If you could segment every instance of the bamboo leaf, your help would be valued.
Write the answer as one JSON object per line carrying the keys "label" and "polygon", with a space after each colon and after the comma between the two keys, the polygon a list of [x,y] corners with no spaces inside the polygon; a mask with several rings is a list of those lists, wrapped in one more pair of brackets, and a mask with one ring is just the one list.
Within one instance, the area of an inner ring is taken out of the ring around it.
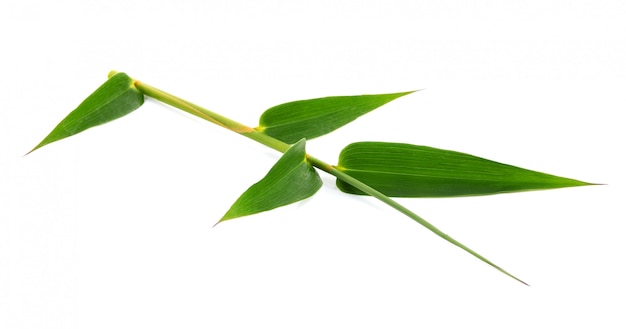
{"label": "bamboo leaf", "polygon": [[[376,142],[359,142],[347,146],[340,154],[338,169],[369,185],[388,196],[403,197],[447,197],[494,194],[501,193],[591,185],[584,182],[525,169],[458,152],[408,144]],[[337,186],[341,191],[354,194],[364,194],[361,191],[338,179]]]}
{"label": "bamboo leaf", "polygon": [[270,170],[265,177],[253,185],[239,197],[219,222],[235,218],[254,214],[290,204],[307,198],[313,195],[320,189],[322,182],[318,174],[312,166],[306,161],[305,144],[305,140],[303,139],[290,147],[287,151]]}
{"label": "bamboo leaf", "polygon": [[77,108],[68,115],[36,146],[29,153],[39,148],[51,143],[79,133],[92,127],[103,124],[121,117],[128,114],[143,105],[144,97],[142,93],[134,87],[134,81],[127,75],[123,73],[117,73],[111,77],[95,91],[82,102]]}
{"label": "bamboo leaf", "polygon": [[374,197],[388,205],[410,218],[443,239],[467,252],[506,275],[526,285],[529,285],[527,283],[498,266],[484,257],[450,236],[446,234],[436,227],[424,219],[381,192],[375,189],[363,182],[336,168],[330,169],[337,178],[368,195]]}
{"label": "bamboo leaf", "polygon": [[336,96],[290,102],[275,106],[265,111],[260,118],[260,125],[255,129],[289,144],[294,143],[302,138],[311,139],[327,134],[351,122],[361,116],[395,99],[413,92],[414,91],[398,93],[352,96]]}

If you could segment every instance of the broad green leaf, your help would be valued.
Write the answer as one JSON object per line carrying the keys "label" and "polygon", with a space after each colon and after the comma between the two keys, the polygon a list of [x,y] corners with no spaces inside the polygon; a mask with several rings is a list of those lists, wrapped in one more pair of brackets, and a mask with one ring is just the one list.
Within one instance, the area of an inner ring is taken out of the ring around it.
{"label": "broad green leaf", "polygon": [[144,98],[143,93],[136,89],[132,79],[127,75],[123,73],[117,73],[111,77],[95,91],[82,102],[77,108],[68,115],[36,146],[29,153],[43,146],[76,134],[95,126],[103,124],[121,117],[133,111],[138,108],[143,104]]}
{"label": "broad green leaf", "polygon": [[[501,193],[591,185],[584,182],[525,169],[458,152],[408,144],[376,142],[359,142],[347,146],[340,154],[338,169],[369,185],[388,196],[403,197],[447,197],[494,194]],[[341,191],[356,194],[364,194],[350,185],[338,180],[337,185]]]}
{"label": "broad green leaf", "polygon": [[260,118],[260,124],[257,130],[282,141],[291,144],[303,138],[310,139],[327,134],[351,122],[360,116],[369,112],[399,97],[412,93],[412,91],[399,93],[355,96],[336,96],[290,102],[273,107],[265,111]]}
{"label": "broad green leaf", "polygon": [[303,139],[290,147],[287,151],[270,170],[265,177],[253,185],[239,197],[219,222],[239,217],[250,215],[283,206],[308,198],[314,194],[320,189],[322,182],[318,174],[312,166],[306,161],[305,144],[305,140]]}

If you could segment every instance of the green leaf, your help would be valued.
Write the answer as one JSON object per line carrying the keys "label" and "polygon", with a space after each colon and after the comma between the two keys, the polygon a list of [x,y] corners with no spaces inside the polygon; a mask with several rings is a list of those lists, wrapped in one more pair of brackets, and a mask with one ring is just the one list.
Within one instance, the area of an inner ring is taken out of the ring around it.
{"label": "green leaf", "polygon": [[73,111],[68,115],[36,146],[29,153],[43,146],[76,134],[95,126],[103,124],[121,117],[133,111],[143,105],[144,97],[142,93],[134,87],[134,81],[127,75],[123,73],[117,73],[111,77],[87,98]]}
{"label": "green leaf", "polygon": [[287,151],[270,170],[265,177],[253,185],[239,197],[219,222],[235,218],[254,214],[290,204],[304,199],[313,195],[320,189],[322,182],[318,174],[312,166],[306,161],[305,144],[305,140],[302,139],[287,150]]}
{"label": "green leaf", "polygon": [[289,144],[294,143],[302,138],[310,139],[327,134],[351,122],[360,116],[369,112],[395,99],[413,92],[414,91],[398,93],[354,96],[336,96],[290,102],[273,107],[265,111],[260,118],[260,124],[257,130]]}
{"label": "green leaf", "polygon": [[[458,152],[408,144],[376,142],[359,142],[347,146],[340,154],[338,169],[363,182],[388,196],[403,197],[447,197],[494,194],[501,193],[591,185],[581,181],[551,175],[521,168]],[[356,194],[363,194],[361,191],[338,179],[337,186],[341,191]]]}
{"label": "green leaf", "polygon": [[504,274],[528,286],[528,284],[487,259],[463,244],[457,240],[446,234],[430,223],[410,210],[384,194],[361,181],[356,179],[348,174],[335,168],[331,169],[337,178],[350,184],[356,188],[392,207],[421,225],[443,239],[458,247],[484,262],[488,264]]}

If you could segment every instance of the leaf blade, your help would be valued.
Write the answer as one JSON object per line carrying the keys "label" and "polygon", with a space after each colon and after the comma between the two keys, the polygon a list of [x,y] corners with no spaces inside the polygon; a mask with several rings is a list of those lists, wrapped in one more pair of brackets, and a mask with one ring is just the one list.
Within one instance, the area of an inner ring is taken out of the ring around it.
{"label": "leaf blade", "polygon": [[27,154],[32,152],[46,145],[74,135],[93,127],[109,122],[126,115],[138,108],[143,104],[144,98],[142,93],[134,87],[134,82],[129,76],[124,73],[117,73],[112,76],[81,103],[69,114],[36,146]]}
{"label": "leaf blade", "polygon": [[426,220],[402,205],[388,196],[375,189],[364,182],[359,180],[343,171],[336,168],[330,169],[333,171],[337,178],[345,182],[362,191],[366,194],[378,199],[416,222],[443,239],[472,255],[487,264],[493,267],[504,274],[526,285],[529,285],[524,281],[505,270],[457,240],[442,231]]}
{"label": "leaf blade", "polygon": [[[360,142],[348,145],[340,155],[338,168],[373,187],[389,196],[398,197],[448,197],[481,195],[591,185],[581,181],[547,174],[501,163],[459,152],[409,144],[376,142]],[[344,192],[354,194],[364,194],[358,190],[343,182],[337,180],[337,187]]]}
{"label": "leaf blade", "polygon": [[245,191],[234,203],[231,207],[218,223],[228,220],[270,210],[303,200],[315,194],[322,187],[322,182],[316,170],[306,161],[305,144],[305,140],[303,139],[289,148],[270,170],[265,177]]}
{"label": "leaf blade", "polygon": [[258,130],[268,135],[290,144],[296,142],[302,138],[309,140],[331,132],[353,121],[359,117],[389,102],[415,91],[397,93],[350,96],[334,96],[289,102],[275,106],[267,110],[261,115]]}

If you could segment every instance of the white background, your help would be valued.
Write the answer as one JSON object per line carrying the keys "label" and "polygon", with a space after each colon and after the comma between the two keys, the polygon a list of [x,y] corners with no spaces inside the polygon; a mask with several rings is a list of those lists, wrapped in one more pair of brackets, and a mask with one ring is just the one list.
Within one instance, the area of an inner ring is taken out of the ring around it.
{"label": "white background", "polygon": [[[626,270],[624,264],[624,118],[626,75],[626,2],[618,1],[141,1],[6,1],[0,5],[0,73],[0,328],[570,328],[626,328]],[[454,199],[407,199],[399,201],[451,235],[532,285],[525,287],[437,237],[409,219],[372,199],[342,195],[326,175],[323,188],[312,199],[277,210],[213,226],[238,196],[268,170],[280,155],[261,145],[150,100],[132,115],[23,156],[105,79],[112,68],[253,127],[264,109],[288,101],[326,96],[424,90],[392,102],[332,134],[308,142],[308,152],[333,164],[344,145],[361,140],[399,141],[456,150],[536,170],[607,185],[549,191]]]}

